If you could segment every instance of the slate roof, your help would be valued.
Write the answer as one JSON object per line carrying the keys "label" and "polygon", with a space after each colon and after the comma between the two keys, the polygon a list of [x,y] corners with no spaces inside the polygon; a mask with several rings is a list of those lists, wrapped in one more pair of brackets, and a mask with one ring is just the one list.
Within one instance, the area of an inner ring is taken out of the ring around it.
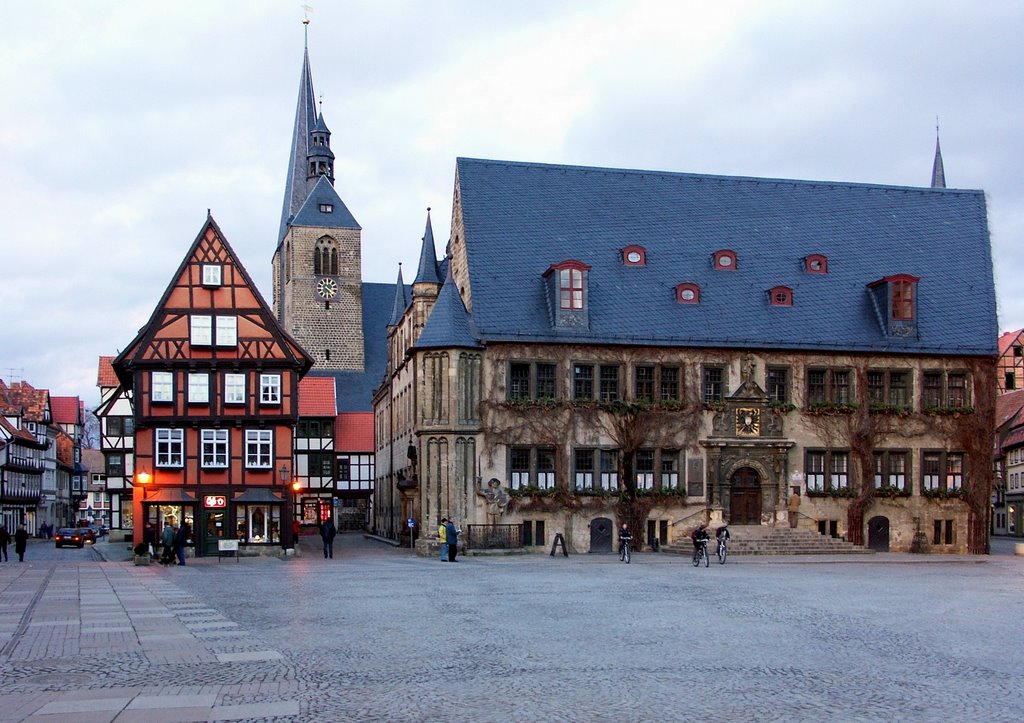
{"label": "slate roof", "polygon": [[[360,229],[359,225],[343,202],[326,176],[321,176],[289,225],[294,226]],[[329,212],[322,212],[320,208],[321,204],[329,204],[333,209]]]}
{"label": "slate roof", "polygon": [[278,244],[283,241],[290,219],[295,215],[305,199],[308,190],[306,166],[310,133],[317,120],[308,49],[304,49],[297,104],[290,150],[284,200],[278,238]]}
{"label": "slate roof", "polygon": [[418,270],[414,283],[428,283],[441,284],[443,277],[439,276],[437,260],[429,208],[428,209],[425,231],[422,241]]}
{"label": "slate roof", "polygon": [[395,292],[389,324],[390,325],[397,325],[400,321],[409,303],[403,278],[402,269],[400,263],[397,280],[395,286]]}
{"label": "slate roof", "polygon": [[327,377],[312,377],[307,375],[299,382],[299,417],[334,417],[336,413],[336,396],[334,379]]}
{"label": "slate roof", "polygon": [[481,348],[473,322],[460,296],[455,282],[449,274],[439,293],[434,306],[414,347],[418,349],[437,348]]}
{"label": "slate roof", "polygon": [[[383,379],[387,369],[387,329],[389,314],[396,291],[396,284],[375,283],[363,282],[362,287],[362,313],[364,344],[364,371],[330,371],[313,368],[305,377],[334,377],[337,396],[337,410],[339,414],[345,412],[371,412],[373,393]],[[405,291],[407,297],[411,291],[407,285]]]}
{"label": "slate roof", "polygon": [[[998,330],[984,192],[579,167],[459,158],[457,166],[474,320],[481,341],[521,341],[702,347],[866,351],[922,354],[995,355]],[[589,329],[555,328],[541,277],[551,265],[571,258],[589,265]],[[896,273],[918,276],[917,336],[887,337],[869,299],[868,284]],[[682,282],[700,284],[700,304],[678,304],[673,289]],[[625,267],[620,250],[632,243],[646,248],[646,266]],[[725,248],[738,254],[736,271],[713,270],[712,253]],[[770,306],[766,290],[783,285],[793,289],[792,307]],[[806,273],[803,259],[810,254],[824,254],[828,260],[828,274]]]}
{"label": "slate roof", "polygon": [[119,383],[112,366],[115,356],[100,356],[98,364],[97,386],[102,387],[116,387]]}

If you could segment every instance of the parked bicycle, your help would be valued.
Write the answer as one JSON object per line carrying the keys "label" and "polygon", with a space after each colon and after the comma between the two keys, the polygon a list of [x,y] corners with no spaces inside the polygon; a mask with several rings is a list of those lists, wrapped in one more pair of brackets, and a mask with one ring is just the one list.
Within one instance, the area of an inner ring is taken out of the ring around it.
{"label": "parked bicycle", "polygon": [[707,568],[710,563],[707,547],[707,539],[705,538],[699,540],[693,557],[693,566],[698,567],[702,561]]}

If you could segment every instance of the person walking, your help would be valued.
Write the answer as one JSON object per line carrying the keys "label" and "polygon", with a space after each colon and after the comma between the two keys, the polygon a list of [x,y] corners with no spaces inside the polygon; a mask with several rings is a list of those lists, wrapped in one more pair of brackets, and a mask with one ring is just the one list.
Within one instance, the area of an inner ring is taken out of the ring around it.
{"label": "person walking", "polygon": [[24,561],[24,555],[26,550],[28,537],[29,537],[24,524],[20,524],[14,536],[15,546],[15,551],[18,555],[20,563]]}
{"label": "person walking", "polygon": [[440,521],[437,533],[440,546],[440,561],[448,561],[449,557],[447,543],[447,518],[442,517]]}
{"label": "person walking", "polygon": [[796,529],[798,525],[800,504],[801,504],[801,498],[799,492],[799,487],[795,486],[792,489],[792,493],[788,501],[788,515],[790,528]]}
{"label": "person walking", "polygon": [[11,537],[5,525],[0,525],[0,561],[5,562],[9,561],[8,556],[8,546],[11,540]]}
{"label": "person walking", "polygon": [[185,547],[189,534],[189,529],[187,523],[182,522],[175,532],[173,538],[173,543],[177,559],[177,565],[182,566],[186,565],[185,558]]}
{"label": "person walking", "polygon": [[169,521],[165,521],[161,539],[162,551],[161,549],[160,563],[166,566],[173,562],[174,558],[174,531]]}
{"label": "person walking", "polygon": [[448,549],[448,561],[453,562],[457,562],[458,542],[459,531],[456,527],[453,520],[448,520],[446,524],[446,546]]}
{"label": "person walking", "polygon": [[331,517],[328,517],[321,527],[321,535],[323,542],[323,551],[325,559],[329,558],[333,560],[333,542],[337,532],[335,526]]}

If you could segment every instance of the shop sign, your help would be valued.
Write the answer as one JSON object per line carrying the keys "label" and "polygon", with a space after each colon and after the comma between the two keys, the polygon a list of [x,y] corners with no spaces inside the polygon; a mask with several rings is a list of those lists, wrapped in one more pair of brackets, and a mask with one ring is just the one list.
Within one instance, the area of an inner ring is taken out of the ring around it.
{"label": "shop sign", "polygon": [[222,495],[206,495],[204,498],[204,506],[207,508],[225,508],[227,504],[226,496]]}

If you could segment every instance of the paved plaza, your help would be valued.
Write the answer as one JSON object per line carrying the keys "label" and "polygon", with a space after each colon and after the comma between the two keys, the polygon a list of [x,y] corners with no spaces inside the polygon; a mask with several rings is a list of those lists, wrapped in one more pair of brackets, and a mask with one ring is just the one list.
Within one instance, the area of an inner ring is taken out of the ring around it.
{"label": "paved plaza", "polygon": [[47,543],[31,543],[25,563],[0,563],[0,721],[184,721],[255,720],[300,721],[385,720],[420,721],[857,720],[1020,720],[1017,692],[1024,675],[1024,634],[1016,622],[1024,597],[1024,562],[1005,541],[988,557],[857,556],[850,558],[731,558],[726,565],[695,569],[681,556],[640,552],[628,566],[609,555],[462,557],[454,564],[424,558],[358,535],[341,535],[334,560],[325,560],[311,545],[299,559],[191,560],[186,567],[136,566],[125,560],[125,543],[56,551]]}

